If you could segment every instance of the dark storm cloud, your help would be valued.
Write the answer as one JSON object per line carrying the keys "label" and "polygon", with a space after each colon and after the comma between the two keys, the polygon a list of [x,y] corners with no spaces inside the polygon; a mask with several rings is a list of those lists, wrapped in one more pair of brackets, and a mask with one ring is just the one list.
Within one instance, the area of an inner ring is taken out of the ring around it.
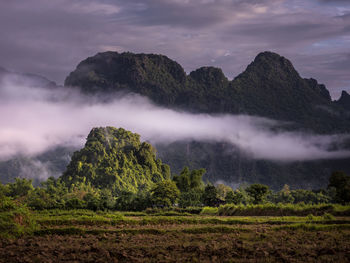
{"label": "dark storm cloud", "polygon": [[187,72],[205,65],[221,67],[227,76],[232,78],[241,72],[259,52],[266,50],[274,51],[289,58],[295,65],[300,74],[305,77],[313,77],[326,84],[336,98],[342,88],[349,90],[350,79],[347,65],[350,43],[350,8],[345,1],[335,1],[261,0],[148,0],[144,1],[134,0],[126,1],[116,0],[112,1],[84,0],[56,0],[52,1],[38,0],[14,0],[0,2],[0,65],[13,70],[38,73],[46,76],[60,83],[79,61],[100,51],[110,50],[165,54],[183,65]]}

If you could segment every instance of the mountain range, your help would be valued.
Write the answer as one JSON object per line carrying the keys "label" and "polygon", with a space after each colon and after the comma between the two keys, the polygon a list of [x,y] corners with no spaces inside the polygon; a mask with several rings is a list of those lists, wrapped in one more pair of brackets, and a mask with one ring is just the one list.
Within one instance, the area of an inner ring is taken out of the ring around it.
{"label": "mountain range", "polygon": [[105,93],[111,93],[119,91],[130,91],[147,97],[157,104],[168,107],[181,109],[193,112],[216,113],[246,114],[271,118],[276,120],[291,121],[305,128],[321,133],[346,132],[350,131],[349,118],[345,112],[349,106],[348,94],[344,90],[341,98],[337,101],[332,101],[329,93],[325,86],[317,83],[315,79],[302,79],[289,60],[275,53],[265,52],[258,54],[252,63],[248,65],[247,69],[231,81],[226,78],[221,69],[213,67],[201,67],[187,75],[182,67],[174,61],[163,55],[104,52],[82,61],[77,67],[65,80],[65,86],[80,87],[84,92],[92,94]]}
{"label": "mountain range", "polygon": [[[222,114],[243,114],[264,117],[287,123],[278,128],[290,131],[305,131],[321,134],[350,133],[350,95],[344,90],[338,100],[333,101],[326,87],[315,80],[302,78],[289,60],[275,53],[265,52],[258,54],[252,63],[240,74],[232,80],[228,79],[218,67],[202,67],[188,74],[184,70],[178,63],[163,55],[104,52],[81,61],[77,67],[66,79],[64,85],[68,88],[77,88],[89,96],[97,97],[107,95],[112,98],[118,94],[132,92],[146,97],[156,104],[168,108],[195,113]],[[306,161],[284,163],[253,159],[224,143],[217,143],[198,141],[179,141],[169,144],[157,144],[158,156],[165,163],[169,164],[172,172],[178,173],[186,164],[192,169],[204,167],[207,171],[205,179],[215,182],[223,181],[234,186],[238,184],[260,182],[277,189],[288,183],[292,188],[318,188],[326,186],[331,172],[335,170],[343,170],[350,173],[350,159]],[[63,147],[35,158],[56,161],[56,165],[51,167],[57,175],[64,170],[68,161],[62,157],[72,154],[72,150]],[[0,181],[6,182],[17,176],[19,171],[16,163],[24,159],[20,158],[0,163]],[[50,87],[61,88],[48,81]],[[0,75],[7,70],[1,69]]]}

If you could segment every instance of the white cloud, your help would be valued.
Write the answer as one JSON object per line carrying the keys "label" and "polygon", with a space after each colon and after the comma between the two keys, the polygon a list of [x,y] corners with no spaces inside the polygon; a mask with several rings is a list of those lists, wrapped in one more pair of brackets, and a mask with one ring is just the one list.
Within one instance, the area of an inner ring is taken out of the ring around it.
{"label": "white cloud", "polygon": [[245,152],[253,158],[280,161],[289,161],[340,158],[350,156],[350,152],[345,150],[329,150],[333,145],[342,141],[344,137],[335,135],[331,136],[306,134],[290,132],[275,132],[271,130],[280,124],[275,121],[257,117],[238,115],[222,115],[216,116],[204,114],[191,114],[163,108],[154,105],[144,98],[136,95],[120,97],[105,103],[94,101],[90,98],[69,89],[59,88],[55,90],[36,87],[29,87],[21,82],[16,81],[11,77],[6,77],[0,85],[0,149],[0,159],[8,159],[17,154],[34,155],[59,145],[74,146],[82,146],[88,133],[93,127],[108,126],[121,127],[139,133],[143,140],[148,140],[154,143],[169,143],[180,140],[190,140],[220,142],[225,142]]}
{"label": "white cloud", "polygon": [[69,2],[65,4],[70,7],[68,11],[73,12],[89,14],[108,15],[112,15],[117,14],[121,11],[120,7],[114,4],[107,4],[94,1],[83,1],[85,2],[79,1],[69,1]]}

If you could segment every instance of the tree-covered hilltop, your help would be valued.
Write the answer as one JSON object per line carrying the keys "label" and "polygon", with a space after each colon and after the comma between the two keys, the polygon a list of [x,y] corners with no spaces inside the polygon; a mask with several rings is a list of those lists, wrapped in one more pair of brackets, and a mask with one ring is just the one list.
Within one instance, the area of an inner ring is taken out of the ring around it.
{"label": "tree-covered hilltop", "polygon": [[65,81],[65,86],[77,86],[87,93],[107,93],[125,90],[134,92],[148,97],[155,102],[163,106],[180,108],[192,111],[211,113],[242,113],[272,118],[287,121],[293,121],[299,127],[310,129],[320,133],[337,132],[350,132],[350,119],[341,113],[347,106],[345,92],[339,103],[333,102],[326,87],[315,80],[302,78],[289,60],[273,52],[265,52],[258,54],[252,63],[248,65],[247,69],[231,81],[226,78],[221,69],[213,67],[203,67],[196,70],[187,75],[179,64],[163,55],[104,52],[88,58],[79,63],[75,71],[71,72]]}
{"label": "tree-covered hilltop", "polygon": [[165,56],[159,55],[134,54],[129,52],[120,54],[108,51],[110,52],[98,53],[96,56],[88,58],[80,63],[75,71],[68,76],[65,81],[65,86],[77,86],[82,87],[85,92],[95,93],[101,91],[101,87],[104,92],[110,92],[123,90],[127,90],[147,96],[160,104],[174,104],[179,92],[185,87],[186,79],[186,75],[182,67],[176,62],[171,60]]}
{"label": "tree-covered hilltop", "polygon": [[80,183],[91,184],[92,187],[99,188],[108,188],[114,192],[119,193],[125,191],[136,193],[138,190],[148,188],[154,183],[170,178],[170,169],[168,165],[163,164],[161,160],[156,158],[155,150],[149,143],[140,141],[140,135],[125,130],[122,128],[106,127],[104,128],[96,128],[92,129],[83,148],[73,154],[72,159],[61,178],[66,185],[70,187]]}

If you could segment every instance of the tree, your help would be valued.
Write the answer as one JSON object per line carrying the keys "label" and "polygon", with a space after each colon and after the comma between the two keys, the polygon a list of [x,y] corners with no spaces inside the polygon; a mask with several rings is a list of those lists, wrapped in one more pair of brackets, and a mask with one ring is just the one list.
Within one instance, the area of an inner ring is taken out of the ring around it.
{"label": "tree", "polygon": [[31,208],[37,210],[49,209],[56,208],[63,208],[64,204],[63,203],[60,207],[54,198],[51,197],[45,189],[37,187],[26,195],[24,199],[25,203]]}
{"label": "tree", "polygon": [[131,210],[132,204],[135,197],[135,194],[131,192],[123,191],[118,197],[116,201],[115,209],[122,211],[126,211]]}
{"label": "tree", "polygon": [[202,204],[201,200],[203,193],[203,189],[197,188],[198,189],[193,189],[187,192],[182,192],[180,195],[179,201],[179,205],[180,207],[199,206]]}
{"label": "tree", "polygon": [[34,188],[32,184],[32,180],[16,178],[14,183],[9,184],[9,196],[14,197],[19,196],[23,196],[27,195],[29,191],[33,190]]}
{"label": "tree", "polygon": [[224,184],[218,184],[216,187],[218,193],[218,197],[222,200],[225,200],[227,193],[231,192],[233,191],[231,187]]}
{"label": "tree", "polygon": [[174,205],[180,195],[180,191],[177,187],[175,182],[169,180],[165,180],[157,183],[151,191],[152,201],[156,206],[164,207],[168,207]]}
{"label": "tree", "polygon": [[202,180],[203,175],[206,173],[206,170],[203,168],[199,169],[195,169],[191,171],[190,176],[190,189],[193,189],[202,188],[204,184]]}
{"label": "tree", "polygon": [[235,191],[230,191],[226,194],[225,201],[226,203],[231,204],[241,204],[243,202],[244,198],[244,196],[241,191],[237,190]]}
{"label": "tree", "polygon": [[329,189],[333,187],[336,189],[335,199],[334,201],[339,203],[343,203],[344,204],[350,202],[350,176],[347,176],[344,172],[338,171],[334,172],[333,172],[329,180],[329,184],[328,187]]}
{"label": "tree", "polygon": [[246,188],[245,190],[252,199],[254,204],[259,204],[263,202],[264,202],[266,197],[269,192],[269,187],[265,185],[261,184],[253,184]]}
{"label": "tree", "polygon": [[314,192],[314,191],[302,189],[296,189],[298,190],[293,190],[291,191],[291,195],[294,200],[294,203],[299,203],[312,204],[329,203],[329,202],[331,198],[321,192],[319,193]]}
{"label": "tree", "polygon": [[0,182],[0,198],[5,197],[3,196],[8,196],[9,192],[9,188],[8,184],[5,184],[5,185]]}
{"label": "tree", "polygon": [[138,192],[132,201],[131,207],[130,210],[137,211],[141,211],[146,209],[147,208],[152,207],[152,203],[151,194],[149,191],[145,190],[139,190]]}
{"label": "tree", "polygon": [[215,186],[211,184],[207,184],[204,190],[203,197],[202,195],[203,204],[207,206],[217,206],[219,200],[218,198],[218,194],[217,190]]}
{"label": "tree", "polygon": [[186,165],[181,172],[180,175],[174,175],[173,180],[176,184],[178,188],[181,192],[187,192],[194,189],[198,188],[202,188],[204,184],[202,180],[202,178],[206,171],[205,169],[195,169],[191,171],[189,169]]}
{"label": "tree", "polygon": [[100,199],[101,207],[104,209],[113,209],[115,205],[115,199],[112,195],[111,190],[107,189],[102,189],[100,193]]}
{"label": "tree", "polygon": [[65,207],[68,209],[81,209],[85,207],[86,205],[84,201],[76,197],[71,197],[73,198],[68,199],[65,204]]}
{"label": "tree", "polygon": [[283,188],[278,192],[273,194],[272,193],[270,198],[271,198],[273,202],[278,203],[293,203],[295,199],[294,198],[288,185],[286,183]]}
{"label": "tree", "polygon": [[83,198],[83,202],[84,200],[86,204],[86,208],[91,210],[96,211],[101,209],[101,203],[97,195],[90,192],[91,193],[87,193]]}
{"label": "tree", "polygon": [[47,193],[51,195],[52,196],[56,196],[61,197],[67,194],[68,190],[61,178],[55,179],[54,177],[50,177],[45,181],[40,184],[46,189]]}

